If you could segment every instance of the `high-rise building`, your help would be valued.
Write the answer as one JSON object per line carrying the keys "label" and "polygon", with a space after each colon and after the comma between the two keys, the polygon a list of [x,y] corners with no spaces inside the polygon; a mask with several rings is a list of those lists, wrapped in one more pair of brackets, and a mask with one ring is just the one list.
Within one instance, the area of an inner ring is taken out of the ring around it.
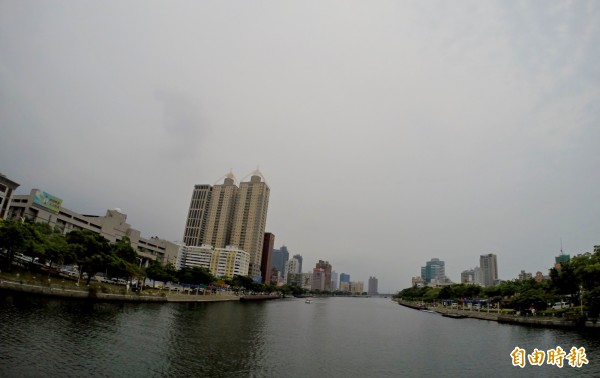
{"label": "high-rise building", "polygon": [[209,185],[195,185],[192,195],[183,239],[184,244],[188,246],[199,246],[203,243],[206,224],[208,216],[208,209],[210,202],[212,187]]}
{"label": "high-rise building", "polygon": [[226,175],[222,184],[212,186],[208,185],[196,185],[192,197],[184,234],[184,244],[192,246],[209,245],[215,248],[223,248],[230,246],[250,253],[250,262],[248,275],[256,278],[262,275],[270,275],[270,265],[265,272],[261,272],[262,255],[269,197],[270,190],[259,170],[252,172],[249,182],[241,182],[239,188],[236,184],[234,175],[230,173]]}
{"label": "high-rise building", "polygon": [[297,259],[299,263],[299,272],[302,272],[302,265],[303,259],[301,255],[300,254],[296,254],[292,257]]}
{"label": "high-rise building", "polygon": [[489,254],[485,255],[480,255],[480,267],[482,275],[482,283],[484,287],[494,286],[498,279],[497,258],[495,254]]}
{"label": "high-rise building", "polygon": [[223,184],[213,186],[212,191],[203,241],[203,244],[211,245],[216,248],[223,248],[228,245],[234,245],[240,249],[245,250],[242,246],[238,245],[232,241],[231,236],[233,221],[233,216],[236,206],[238,188],[235,184],[235,178],[231,172],[225,178]]}
{"label": "high-rise building", "polygon": [[331,290],[333,291],[337,290],[339,286],[338,283],[338,274],[334,271],[332,271],[331,274]]}
{"label": "high-rise building", "polygon": [[326,289],[326,278],[325,269],[317,267],[315,267],[314,269],[313,267],[311,290],[315,291],[316,290],[325,291]]}
{"label": "high-rise building", "polygon": [[426,266],[421,267],[421,276],[425,283],[430,283],[433,279],[436,282],[445,282],[446,278],[445,273],[445,262],[440,260],[437,258],[432,258],[431,260],[426,262]]}
{"label": "high-rise building", "polygon": [[252,277],[260,277],[261,271],[261,259],[264,233],[265,231],[270,189],[266,183],[261,173],[256,169],[252,174],[249,182],[241,182],[233,219],[233,225],[231,235],[231,244],[236,246],[250,253],[250,265],[248,274]]}
{"label": "high-rise building", "polygon": [[282,278],[285,270],[285,265],[289,259],[289,252],[286,246],[284,245],[279,249],[274,249],[272,256],[272,266],[276,268],[280,274]]}
{"label": "high-rise building", "polygon": [[275,236],[271,233],[264,233],[263,248],[262,252],[261,269],[262,282],[266,284],[270,284],[271,279],[272,261],[272,253],[274,244]]}
{"label": "high-rise building", "polygon": [[378,279],[375,277],[369,277],[368,286],[368,295],[377,295],[378,293]]}
{"label": "high-rise building", "polygon": [[329,291],[331,290],[331,275],[332,267],[329,263],[328,261],[319,260],[315,267],[315,268],[319,268],[323,270],[324,274],[325,283],[324,284],[324,290]]}
{"label": "high-rise building", "polygon": [[292,258],[286,262],[284,274],[284,282],[288,283],[289,285],[289,279],[290,275],[293,275],[301,273],[300,269],[299,268],[299,260],[295,258]]}
{"label": "high-rise building", "polygon": [[340,279],[339,277],[340,287],[339,285],[341,291],[342,282],[350,283],[350,275],[345,273],[340,273]]}

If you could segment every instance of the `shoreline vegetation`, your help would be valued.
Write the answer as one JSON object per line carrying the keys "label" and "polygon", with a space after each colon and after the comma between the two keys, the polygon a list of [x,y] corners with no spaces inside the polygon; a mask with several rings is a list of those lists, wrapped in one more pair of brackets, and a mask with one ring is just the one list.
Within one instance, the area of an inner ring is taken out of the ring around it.
{"label": "shoreline vegetation", "polygon": [[43,296],[101,302],[138,302],[161,303],[190,302],[213,302],[251,300],[264,300],[281,298],[276,292],[269,295],[250,295],[218,290],[214,291],[185,288],[169,289],[149,289],[133,291],[124,286],[101,283],[94,280],[87,286],[83,279],[79,284],[72,280],[24,271],[17,273],[0,271],[0,292],[4,292],[19,295]]}
{"label": "shoreline vegetation", "polygon": [[549,277],[535,279],[522,277],[518,279],[498,282],[496,285],[483,287],[472,283],[448,284],[437,287],[431,286],[415,286],[403,289],[393,298],[405,306],[420,309],[451,313],[457,316],[482,318],[485,312],[485,319],[514,324],[523,324],[567,328],[577,327],[598,328],[597,323],[600,318],[600,246],[594,246],[594,252],[588,252],[572,257],[566,255],[549,272]]}
{"label": "shoreline vegetation", "polygon": [[517,315],[512,311],[504,311],[496,309],[487,309],[483,308],[479,309],[470,308],[466,309],[450,308],[440,304],[430,304],[426,305],[420,302],[416,302],[404,301],[400,299],[394,299],[399,305],[413,309],[422,311],[433,312],[458,319],[463,318],[470,318],[510,324],[537,327],[552,328],[573,329],[590,328],[600,330],[600,324],[592,320],[581,321],[580,319],[571,319],[559,318],[548,316],[535,316],[537,315],[525,316]]}

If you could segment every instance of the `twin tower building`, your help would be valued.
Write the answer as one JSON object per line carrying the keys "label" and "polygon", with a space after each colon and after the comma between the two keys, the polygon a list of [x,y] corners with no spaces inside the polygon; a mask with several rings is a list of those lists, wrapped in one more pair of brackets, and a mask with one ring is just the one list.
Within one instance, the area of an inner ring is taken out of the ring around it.
{"label": "twin tower building", "polygon": [[234,174],[230,173],[225,176],[222,184],[210,185],[195,185],[190,204],[183,241],[186,246],[211,246],[216,249],[220,249],[228,247],[246,251],[249,255],[248,275],[252,277],[261,277],[261,261],[270,190],[262,174],[257,170],[250,174],[250,181],[240,182],[238,187]]}

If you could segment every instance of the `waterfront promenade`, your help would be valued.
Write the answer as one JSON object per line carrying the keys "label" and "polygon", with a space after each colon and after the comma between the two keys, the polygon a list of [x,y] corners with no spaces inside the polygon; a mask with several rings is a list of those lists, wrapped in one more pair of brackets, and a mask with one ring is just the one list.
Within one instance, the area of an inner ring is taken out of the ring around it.
{"label": "waterfront promenade", "polygon": [[494,310],[486,311],[488,310],[462,309],[456,309],[443,306],[438,306],[424,305],[419,303],[396,300],[400,305],[418,310],[428,310],[436,312],[443,315],[448,314],[469,318],[492,321],[503,323],[530,326],[553,328],[565,328],[569,329],[580,328],[588,328],[600,330],[600,324],[592,321],[587,321],[579,325],[576,321],[559,318],[536,316],[521,316],[504,314]]}
{"label": "waterfront promenade", "polygon": [[252,295],[240,296],[232,293],[219,291],[213,292],[206,291],[204,293],[191,290],[186,291],[166,290],[157,292],[155,291],[128,294],[106,293],[96,290],[67,288],[59,285],[49,286],[38,285],[7,280],[0,280],[0,290],[15,293],[20,293],[32,295],[40,295],[52,297],[82,299],[98,301],[117,302],[157,302],[161,303],[192,302],[212,302],[235,301],[263,300],[278,299],[278,296],[270,295]]}

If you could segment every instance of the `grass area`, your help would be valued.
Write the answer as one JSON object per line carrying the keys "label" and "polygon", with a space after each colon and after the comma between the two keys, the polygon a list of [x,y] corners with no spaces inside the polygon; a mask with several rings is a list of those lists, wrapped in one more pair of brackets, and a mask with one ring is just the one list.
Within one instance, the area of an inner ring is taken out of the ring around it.
{"label": "grass area", "polygon": [[[137,294],[129,290],[127,293],[127,288],[122,285],[118,285],[102,283],[92,279],[88,287],[87,281],[83,279],[78,282],[69,278],[50,276],[46,273],[42,272],[38,273],[33,272],[20,268],[14,267],[10,272],[0,271],[0,279],[8,281],[18,282],[25,284],[61,289],[87,291],[95,291],[99,293],[116,294]],[[150,295],[165,295],[166,292],[158,289],[145,289],[139,294]]]}

